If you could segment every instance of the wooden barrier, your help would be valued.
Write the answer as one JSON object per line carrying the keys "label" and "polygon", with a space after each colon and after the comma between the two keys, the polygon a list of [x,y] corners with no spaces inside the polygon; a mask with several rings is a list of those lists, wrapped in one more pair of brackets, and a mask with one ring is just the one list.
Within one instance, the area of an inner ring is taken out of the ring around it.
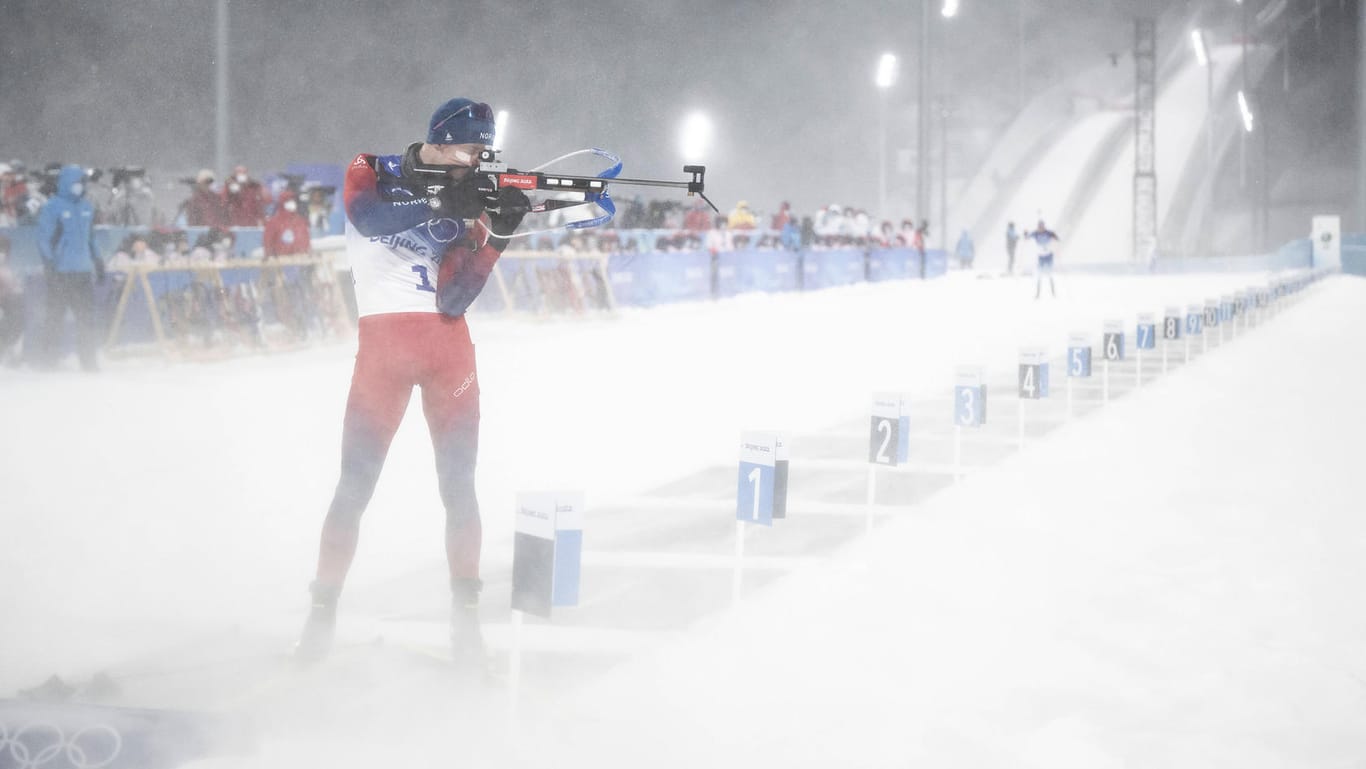
{"label": "wooden barrier", "polygon": [[[218,261],[174,261],[153,266],[131,265],[111,270],[111,274],[125,276],[106,336],[106,348],[112,352],[135,352],[139,345],[119,343],[134,293],[141,293],[150,319],[153,346],[167,357],[218,358],[242,351],[286,349],[304,346],[309,339],[338,338],[353,328],[329,254]],[[152,286],[155,276],[167,276],[159,292]],[[172,286],[170,275],[184,276]]]}

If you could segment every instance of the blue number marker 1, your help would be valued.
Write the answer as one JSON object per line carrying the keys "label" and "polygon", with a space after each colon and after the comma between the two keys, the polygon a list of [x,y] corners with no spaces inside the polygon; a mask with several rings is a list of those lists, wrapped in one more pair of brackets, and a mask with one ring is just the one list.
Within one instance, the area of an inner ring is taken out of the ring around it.
{"label": "blue number marker 1", "polygon": [[742,434],[737,489],[736,521],[771,526],[773,518],[778,436],[770,432],[747,432]]}

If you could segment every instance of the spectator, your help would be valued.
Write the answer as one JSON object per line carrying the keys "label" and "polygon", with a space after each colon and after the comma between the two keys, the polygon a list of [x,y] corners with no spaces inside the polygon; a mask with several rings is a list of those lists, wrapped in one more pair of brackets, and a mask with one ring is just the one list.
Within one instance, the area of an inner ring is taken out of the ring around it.
{"label": "spectator", "polygon": [[888,220],[883,220],[880,225],[876,243],[879,247],[886,248],[892,247],[896,242],[896,236],[892,222]]}
{"label": "spectator", "polygon": [[263,234],[263,252],[266,259],[286,255],[307,254],[311,251],[310,231],[308,222],[302,214],[298,212],[298,203],[292,191],[286,190],[281,193],[279,204],[273,215],[266,221]]}
{"label": "spectator", "polygon": [[812,216],[804,216],[801,221],[800,230],[800,249],[807,250],[813,247],[817,242],[816,228]]}
{"label": "spectator", "polygon": [[1013,274],[1013,268],[1017,246],[1020,236],[1013,221],[1009,221],[1007,226],[1005,235],[1006,239],[1006,248],[1008,256],[1008,274]]}
{"label": "spectator", "polygon": [[119,270],[126,271],[131,268],[140,267],[152,267],[159,266],[161,262],[161,257],[149,247],[147,236],[142,234],[136,234],[129,237],[128,248],[119,250],[111,259],[108,266],[110,270]]}
{"label": "spectator", "polygon": [[916,251],[918,260],[919,270],[919,278],[923,280],[926,276],[926,240],[928,236],[928,221],[922,219],[921,224],[915,229],[912,244],[912,248]]}
{"label": "spectator", "polygon": [[0,163],[0,226],[12,226],[20,222],[25,200],[27,196],[27,184],[22,174],[22,165],[17,172],[12,164]]}
{"label": "spectator", "polygon": [[184,204],[186,224],[192,227],[226,228],[229,224],[224,198],[213,189],[214,179],[213,172],[204,168],[196,174],[191,196]]}
{"label": "spectator", "polygon": [[900,227],[896,239],[896,244],[900,247],[913,247],[914,242],[915,228],[914,223],[912,219],[903,219],[900,223]]}
{"label": "spectator", "polygon": [[731,234],[727,227],[728,222],[727,217],[718,214],[714,220],[714,227],[707,231],[705,245],[708,251],[714,256],[722,252],[734,250],[734,245]]}
{"label": "spectator", "polygon": [[684,229],[694,232],[706,231],[712,228],[712,216],[706,203],[699,198],[695,200],[686,213],[683,224]]}
{"label": "spectator", "polygon": [[235,238],[232,232],[224,228],[211,228],[197,239],[189,255],[191,261],[225,261],[233,256],[233,245]]}
{"label": "spectator", "polygon": [[727,225],[729,229],[736,230],[751,230],[756,228],[756,220],[754,215],[750,209],[747,201],[740,200],[730,214],[727,220]]}
{"label": "spectator", "polygon": [[233,176],[227,181],[224,192],[224,204],[226,208],[228,224],[234,226],[259,227],[264,223],[266,206],[270,203],[270,195],[258,181],[249,177],[245,166],[239,165],[234,168]]}
{"label": "spectator", "polygon": [[7,237],[0,235],[0,363],[7,365],[18,365],[19,359],[17,354],[11,356],[11,350],[22,334],[24,323],[24,301],[20,282],[9,266],[8,257],[10,242]]}
{"label": "spectator", "polygon": [[329,193],[328,189],[320,186],[314,186],[307,190],[307,215],[310,228],[315,231],[321,233],[329,232],[333,206],[333,194],[335,190]]}
{"label": "spectator", "polygon": [[731,236],[731,248],[744,248],[749,245],[751,238],[748,231],[756,229],[756,219],[747,201],[740,200],[727,219],[727,228],[732,231],[740,231]]}
{"label": "spectator", "polygon": [[872,235],[872,220],[864,209],[850,210],[848,221],[852,237],[853,244],[861,248],[866,246]]}
{"label": "spectator", "polygon": [[845,220],[842,207],[837,204],[832,204],[823,210],[818,211],[815,224],[817,236],[821,244],[826,247],[837,247],[844,233],[845,225]]}
{"label": "spectator", "polygon": [[975,248],[971,238],[967,230],[963,229],[955,247],[955,254],[962,269],[971,269],[974,260],[975,252]]}
{"label": "spectator", "polygon": [[88,371],[97,370],[94,283],[103,280],[104,270],[94,239],[94,206],[85,196],[84,171],[78,165],[65,165],[60,170],[56,185],[57,194],[48,199],[40,211],[37,234],[38,246],[46,277],[45,363],[51,366],[59,362],[63,329],[68,309],[74,314],[77,324],[77,346],[81,367]]}
{"label": "spectator", "polygon": [[793,218],[790,211],[790,203],[787,201],[782,201],[778,212],[772,218],[770,228],[780,233]]}
{"label": "spectator", "polygon": [[[789,215],[779,233],[780,242],[783,249],[791,251],[796,251],[802,248],[804,239],[803,228],[793,217]],[[805,221],[809,222],[809,218]]]}
{"label": "spectator", "polygon": [[163,263],[181,263],[189,260],[191,250],[188,235],[183,231],[178,230],[165,239],[161,253]]}

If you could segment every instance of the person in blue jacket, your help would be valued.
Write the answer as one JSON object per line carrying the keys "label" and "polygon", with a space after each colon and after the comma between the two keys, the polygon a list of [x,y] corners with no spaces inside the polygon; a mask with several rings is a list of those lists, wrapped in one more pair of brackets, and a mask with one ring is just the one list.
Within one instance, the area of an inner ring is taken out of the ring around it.
{"label": "person in blue jacket", "polygon": [[97,370],[96,310],[94,284],[104,278],[104,266],[94,241],[95,206],[85,197],[84,171],[78,165],[64,165],[59,172],[56,194],[45,203],[39,213],[37,226],[38,246],[46,277],[46,304],[44,338],[44,358],[47,365],[56,365],[61,359],[61,346],[67,311],[71,311],[77,321],[77,351],[82,368],[88,371]]}

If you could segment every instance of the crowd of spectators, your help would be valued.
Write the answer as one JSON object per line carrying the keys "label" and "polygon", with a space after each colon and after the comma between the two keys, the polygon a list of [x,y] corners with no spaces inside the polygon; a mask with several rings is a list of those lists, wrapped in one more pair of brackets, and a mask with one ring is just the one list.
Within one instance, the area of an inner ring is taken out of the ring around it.
{"label": "crowd of spectators", "polygon": [[[567,254],[607,254],[620,252],[709,250],[714,253],[746,248],[769,249],[910,248],[923,252],[928,236],[928,222],[906,218],[896,222],[884,220],[876,224],[866,210],[832,204],[810,215],[798,216],[787,201],[782,201],[771,215],[753,208],[749,202],[742,199],[727,213],[716,213],[700,198],[645,201],[639,196],[616,203],[617,215],[608,225],[584,231],[574,231],[555,237],[543,235],[527,242],[525,248],[539,252]],[[650,230],[651,242],[642,242],[641,237],[618,234],[619,230]],[[553,227],[564,222],[557,221],[546,224]]]}
{"label": "crowd of spectators", "polygon": [[[334,204],[335,188],[286,174],[267,177],[267,182],[252,177],[245,166],[237,165],[227,180],[217,180],[213,171],[206,169],[180,180],[188,187],[188,195],[159,207],[155,188],[144,169],[136,167],[85,170],[85,196],[95,207],[96,224],[138,227],[264,227],[286,198],[294,199],[294,212],[300,214],[315,234],[328,229]],[[60,164],[51,163],[37,170],[16,159],[0,163],[0,226],[34,225],[44,203],[56,193],[56,180]],[[173,195],[173,185],[162,190],[162,194]]]}

